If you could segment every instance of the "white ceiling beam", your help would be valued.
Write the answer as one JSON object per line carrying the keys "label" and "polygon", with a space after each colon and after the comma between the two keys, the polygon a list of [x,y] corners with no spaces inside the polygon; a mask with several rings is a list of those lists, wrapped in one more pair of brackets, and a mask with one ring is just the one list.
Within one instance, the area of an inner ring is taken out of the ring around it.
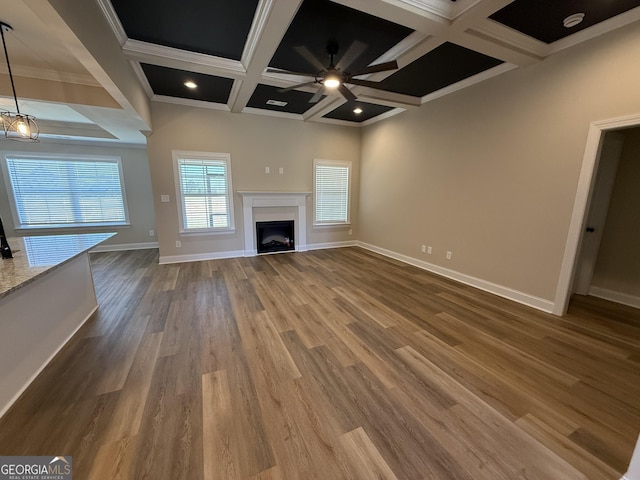
{"label": "white ceiling beam", "polygon": [[296,0],[281,1],[273,0],[260,0],[242,57],[241,61],[246,70],[246,74],[241,82],[236,81],[237,87],[232,98],[229,99],[229,105],[232,112],[240,113],[244,110],[260,80],[263,73],[267,67],[303,0]]}
{"label": "white ceiling beam", "polygon": [[138,62],[212,75],[236,79],[245,77],[246,73],[245,69],[241,62],[220,57],[173,48],[136,40],[128,39],[121,49],[127,58]]}
{"label": "white ceiling beam", "polygon": [[22,0],[26,5],[47,25],[60,41],[76,58],[133,120],[138,129],[150,129],[151,121],[150,106],[148,98],[129,63],[122,55],[121,47],[99,5],[95,2],[69,2],[65,0]]}
{"label": "white ceiling beam", "polygon": [[399,0],[332,0],[335,2],[346,6],[375,16],[412,29],[424,33],[432,35],[438,34],[448,27],[451,22],[445,17],[423,8],[419,8],[406,2]]}

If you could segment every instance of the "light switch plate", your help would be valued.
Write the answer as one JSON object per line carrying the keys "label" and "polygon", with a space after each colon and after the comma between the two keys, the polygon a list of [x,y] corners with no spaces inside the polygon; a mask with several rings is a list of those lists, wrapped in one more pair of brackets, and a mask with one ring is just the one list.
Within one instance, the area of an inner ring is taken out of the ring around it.
{"label": "light switch plate", "polygon": [[170,199],[169,195],[161,195],[161,202],[163,203],[167,203],[171,200]]}

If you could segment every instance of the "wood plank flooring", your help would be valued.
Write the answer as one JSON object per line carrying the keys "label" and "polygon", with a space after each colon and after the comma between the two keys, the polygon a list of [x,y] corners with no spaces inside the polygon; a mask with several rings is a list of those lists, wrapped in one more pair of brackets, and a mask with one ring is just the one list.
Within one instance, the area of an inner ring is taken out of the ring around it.
{"label": "wood plank flooring", "polygon": [[0,455],[73,455],[74,479],[114,479],[367,479],[619,479],[626,470],[640,427],[640,311],[591,298],[574,299],[568,316],[556,318],[355,247],[351,248],[159,266],[156,250],[93,254],[92,259],[100,308],[0,421]]}

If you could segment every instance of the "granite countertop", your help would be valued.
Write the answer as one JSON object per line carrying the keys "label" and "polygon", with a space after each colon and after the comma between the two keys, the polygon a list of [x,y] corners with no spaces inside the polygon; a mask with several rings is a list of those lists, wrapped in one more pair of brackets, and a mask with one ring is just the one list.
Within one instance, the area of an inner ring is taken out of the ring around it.
{"label": "granite countertop", "polygon": [[9,259],[0,259],[0,299],[23,286],[29,284],[39,277],[51,271],[115,235],[115,233],[97,233],[93,234],[80,234],[14,237],[7,240],[15,258]]}

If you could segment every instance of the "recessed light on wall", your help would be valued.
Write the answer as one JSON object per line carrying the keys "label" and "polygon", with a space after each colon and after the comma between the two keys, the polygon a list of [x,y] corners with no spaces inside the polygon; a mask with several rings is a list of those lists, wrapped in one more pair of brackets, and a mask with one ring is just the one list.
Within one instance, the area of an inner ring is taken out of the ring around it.
{"label": "recessed light on wall", "polygon": [[583,13],[577,13],[567,17],[563,20],[563,24],[565,28],[571,28],[579,24],[583,21],[585,14]]}
{"label": "recessed light on wall", "polygon": [[361,114],[363,111],[363,109],[359,107],[355,107],[357,108],[354,108],[353,113],[357,114]]}
{"label": "recessed light on wall", "polygon": [[193,89],[197,88],[197,84],[192,81],[188,81],[183,84],[188,88]]}

